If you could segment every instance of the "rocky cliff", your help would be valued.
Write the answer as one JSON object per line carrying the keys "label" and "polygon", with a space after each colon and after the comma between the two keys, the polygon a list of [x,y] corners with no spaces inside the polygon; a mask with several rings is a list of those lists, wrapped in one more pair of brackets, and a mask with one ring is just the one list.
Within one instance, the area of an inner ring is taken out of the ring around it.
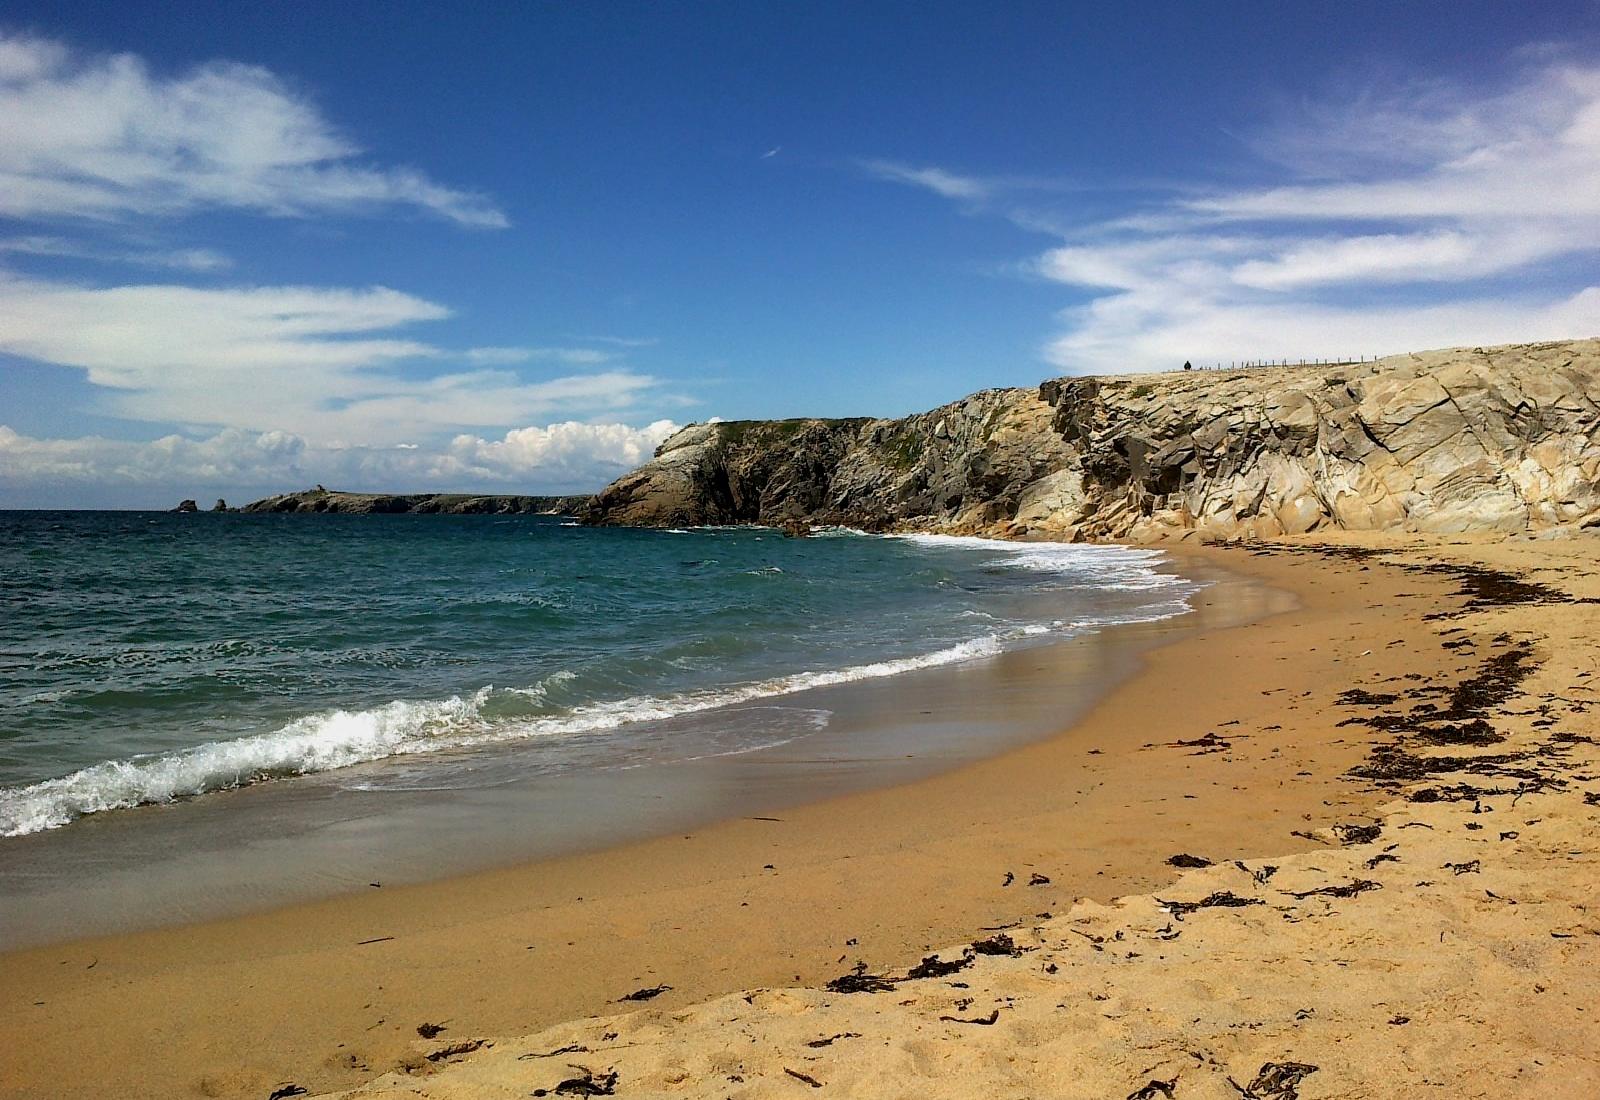
{"label": "rocky cliff", "polygon": [[652,461],[602,490],[583,514],[587,523],[621,525],[836,523],[862,527],[1143,540],[1186,534],[1225,537],[1290,535],[1325,527],[1430,531],[1525,531],[1600,525],[1600,340],[1588,340],[1439,351],[1391,357],[1372,363],[1056,379],[1033,389],[992,390],[907,418],[716,423],[690,426],[663,442]]}
{"label": "rocky cliff", "polygon": [[320,488],[270,497],[247,504],[238,509],[242,512],[376,514],[417,513],[466,514],[572,514],[586,506],[590,498],[583,496],[538,496],[439,494],[370,494],[330,491]]}

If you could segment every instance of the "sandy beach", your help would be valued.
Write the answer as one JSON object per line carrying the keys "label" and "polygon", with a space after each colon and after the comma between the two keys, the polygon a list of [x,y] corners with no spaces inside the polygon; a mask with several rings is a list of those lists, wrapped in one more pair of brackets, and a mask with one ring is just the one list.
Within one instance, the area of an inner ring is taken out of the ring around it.
{"label": "sandy beach", "polygon": [[1595,688],[1600,627],[1595,537],[1494,542],[1365,537],[1366,543],[1183,549],[1296,597],[1294,609],[1241,626],[1210,630],[1147,654],[1139,671],[1058,736],[942,775],[595,853],[237,918],[13,952],[0,969],[0,1005],[11,1027],[0,1089],[10,1096],[284,1096],[352,1090],[352,1096],[501,1097],[534,1095],[757,1096],[786,1094],[1142,1097],[1589,1096],[1596,1094],[1596,807]]}

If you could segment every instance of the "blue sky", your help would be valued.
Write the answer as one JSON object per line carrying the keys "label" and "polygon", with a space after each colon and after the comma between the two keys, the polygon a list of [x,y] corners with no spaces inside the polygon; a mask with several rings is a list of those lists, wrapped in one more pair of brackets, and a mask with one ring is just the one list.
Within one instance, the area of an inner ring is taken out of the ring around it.
{"label": "blue sky", "polygon": [[1600,7],[1596,3],[1452,4],[525,4],[442,13],[439,4],[216,5],[14,1],[0,11],[0,506],[169,506],[174,495],[241,498],[313,483],[372,489],[590,490],[637,462],[675,425],[716,416],[901,415],[995,385],[1027,385],[1060,373],[1168,369],[1184,361],[1361,354],[1600,333]]}

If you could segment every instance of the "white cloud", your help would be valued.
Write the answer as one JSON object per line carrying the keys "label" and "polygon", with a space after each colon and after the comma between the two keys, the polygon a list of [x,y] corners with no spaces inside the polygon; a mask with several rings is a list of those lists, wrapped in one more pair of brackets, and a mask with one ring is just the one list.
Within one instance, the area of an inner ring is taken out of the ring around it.
{"label": "white cloud", "polygon": [[449,465],[440,469],[471,481],[491,481],[520,478],[532,471],[559,471],[563,483],[575,483],[590,477],[590,471],[603,468],[607,480],[636,467],[651,457],[656,446],[680,427],[674,421],[662,419],[637,429],[620,423],[590,424],[569,421],[542,427],[533,426],[511,430],[497,441],[463,434],[452,440],[446,457]]}
{"label": "white cloud", "polygon": [[0,239],[0,254],[10,254],[61,257],[197,272],[214,272],[232,267],[232,261],[229,257],[212,249],[198,248],[176,249],[100,247],[58,237],[36,235]]}
{"label": "white cloud", "polygon": [[614,354],[590,348],[546,347],[479,347],[470,349],[463,354],[468,361],[481,364],[511,364],[542,360],[554,361],[574,365],[599,365],[617,358]]}
{"label": "white cloud", "polygon": [[13,277],[0,270],[0,352],[82,370],[98,392],[101,413],[146,422],[230,427],[250,430],[289,429],[320,443],[385,444],[457,430],[495,428],[563,416],[587,416],[629,409],[659,385],[655,379],[618,365],[604,371],[531,379],[505,368],[512,360],[545,358],[564,366],[604,362],[603,353],[577,355],[585,349],[519,349],[513,358],[456,353],[399,334],[400,329],[450,316],[446,307],[388,288],[261,287],[208,289],[166,285],[91,288]]}
{"label": "white cloud", "polygon": [[0,34],[0,216],[27,218],[67,216],[99,219],[178,214],[202,208],[239,208],[281,216],[411,205],[463,225],[496,228],[508,225],[505,215],[484,196],[438,184],[414,169],[374,167],[360,159],[362,151],[334,127],[308,99],[265,68],[216,61],[175,76],[157,75],[135,55],[86,56],[50,40]]}
{"label": "white cloud", "polygon": [[466,433],[439,445],[406,443],[384,447],[327,447],[286,432],[251,432],[232,428],[202,439],[174,434],[145,443],[91,437],[37,440],[0,424],[0,488],[37,494],[55,492],[70,500],[81,491],[142,490],[170,495],[231,494],[234,504],[243,503],[239,495],[283,491],[317,483],[359,491],[417,491],[590,492],[642,462],[679,426],[666,419],[637,428],[619,423],[565,422],[514,429],[493,440]]}
{"label": "white cloud", "polygon": [[625,349],[634,349],[655,346],[661,342],[657,337],[638,338],[632,338],[601,335],[597,336],[568,337],[590,343],[601,343]]}
{"label": "white cloud", "polygon": [[1347,307],[1300,301],[1242,301],[1204,297],[1150,305],[1136,295],[1108,296],[1064,315],[1069,330],[1047,348],[1048,359],[1070,369],[1106,373],[1174,369],[1188,359],[1202,365],[1269,358],[1356,358],[1443,347],[1485,345],[1568,338],[1600,332],[1600,288],[1589,288],[1551,302],[1530,296],[1462,299],[1432,305]]}
{"label": "white cloud", "polygon": [[[1340,177],[1177,199],[1160,208],[1081,230],[1034,264],[1041,276],[1091,290],[1091,300],[1062,314],[1069,330],[1046,348],[1050,361],[1073,371],[1168,369],[1180,362],[1389,353],[1419,348],[1592,335],[1600,331],[1600,290],[1588,285],[1587,267],[1562,273],[1552,265],[1600,250],[1600,69],[1558,65],[1523,72],[1508,88],[1486,96],[1440,83],[1405,86],[1384,98],[1367,91],[1342,104],[1317,106],[1264,137],[1260,150],[1277,163]],[[1538,265],[1546,268],[1540,291],[1510,281]],[[1408,288],[1405,294],[1374,297],[1388,287]]]}
{"label": "white cloud", "polygon": [[961,175],[936,167],[916,167],[889,160],[867,160],[861,162],[861,167],[876,178],[923,188],[947,198],[966,200],[979,200],[987,197],[991,191],[990,183],[976,178]]}

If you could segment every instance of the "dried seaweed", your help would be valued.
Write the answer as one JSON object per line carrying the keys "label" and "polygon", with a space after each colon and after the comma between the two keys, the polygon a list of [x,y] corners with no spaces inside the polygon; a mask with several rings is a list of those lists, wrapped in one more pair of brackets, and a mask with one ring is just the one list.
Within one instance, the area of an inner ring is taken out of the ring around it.
{"label": "dried seaweed", "polygon": [[920,963],[910,969],[906,975],[907,980],[915,980],[940,977],[955,973],[971,965],[974,960],[970,952],[956,960],[942,961],[937,955],[924,957]]}
{"label": "dried seaweed", "polygon": [[566,1079],[555,1086],[553,1090],[536,1089],[530,1094],[537,1097],[553,1094],[558,1095],[585,1096],[607,1096],[614,1095],[618,1077],[615,1071],[597,1075],[581,1066],[571,1067],[582,1071],[582,1076]]}
{"label": "dried seaweed", "polygon": [[671,989],[670,985],[664,985],[642,988],[619,998],[620,1001],[644,1001],[652,999]]}
{"label": "dried seaweed", "polygon": [[1369,843],[1377,839],[1382,834],[1382,824],[1335,824],[1332,829],[1342,844],[1351,845]]}
{"label": "dried seaweed", "polygon": [[1484,720],[1477,719],[1469,723],[1432,726],[1418,730],[1414,736],[1421,743],[1433,746],[1455,745],[1484,746],[1503,742],[1506,738]]}
{"label": "dried seaweed", "polygon": [[1212,866],[1214,862],[1204,857],[1185,853],[1178,853],[1168,858],[1165,862],[1172,866],[1182,868],[1202,868]]}
{"label": "dried seaweed", "polygon": [[431,1062],[437,1062],[457,1056],[474,1052],[485,1045],[486,1039],[470,1039],[447,1045],[425,1055],[426,1059]]}
{"label": "dried seaweed", "polygon": [[822,1088],[822,1083],[816,1079],[804,1073],[785,1067],[784,1068],[784,1073],[789,1076],[802,1082],[813,1088]]}
{"label": "dried seaweed", "polygon": [[1457,594],[1470,598],[1466,610],[1488,607],[1527,604],[1576,603],[1572,596],[1550,586],[1520,579],[1508,573],[1479,566],[1448,563],[1429,563],[1406,566],[1410,571],[1454,576],[1461,583]]}
{"label": "dried seaweed", "polygon": [[1381,884],[1371,880],[1354,880],[1347,884],[1330,885],[1300,892],[1294,891],[1282,891],[1294,898],[1303,899],[1314,896],[1324,896],[1340,898],[1350,898],[1367,891],[1381,888]]}
{"label": "dried seaweed", "polygon": [[851,972],[829,981],[825,987],[828,991],[842,994],[867,993],[893,990],[894,982],[884,976],[868,973],[866,962],[858,962]]}
{"label": "dried seaweed", "polygon": [[1170,911],[1176,918],[1181,919],[1186,915],[1205,908],[1219,907],[1236,908],[1264,904],[1263,899],[1242,897],[1230,891],[1215,892],[1196,902],[1182,902],[1157,899],[1159,904]]}
{"label": "dried seaweed", "polygon": [[1248,1086],[1241,1086],[1230,1077],[1226,1080],[1247,1100],[1298,1100],[1298,1087],[1305,1077],[1317,1071],[1319,1067],[1305,1063],[1289,1062],[1282,1063],[1266,1062]]}
{"label": "dried seaweed", "polygon": [[1015,944],[1011,937],[1005,933],[999,933],[991,937],[974,941],[971,945],[972,950],[977,954],[995,956],[1017,956],[1023,954],[1023,949]]}
{"label": "dried seaweed", "polygon": [[1153,1100],[1158,1094],[1169,1100],[1174,1100],[1174,1092],[1177,1080],[1176,1076],[1170,1080],[1164,1081],[1153,1078],[1144,1085],[1136,1089],[1127,1096],[1126,1100]]}
{"label": "dried seaweed", "polygon": [[1235,859],[1234,866],[1241,871],[1250,874],[1253,880],[1259,885],[1265,884],[1279,869],[1277,865],[1264,865],[1258,869],[1251,869],[1241,861]]}
{"label": "dried seaweed", "polygon": [[1368,692],[1362,689],[1354,688],[1342,692],[1337,696],[1335,701],[1341,705],[1354,706],[1385,706],[1396,702],[1400,696],[1393,694]]}
{"label": "dried seaweed", "polygon": [[1200,755],[1225,751],[1231,747],[1231,741],[1220,736],[1213,731],[1206,734],[1199,738],[1188,740],[1179,740],[1163,744],[1162,747],[1184,748],[1192,748],[1200,750],[1188,755]]}
{"label": "dried seaweed", "polygon": [[808,1048],[818,1049],[830,1046],[835,1042],[844,1039],[860,1037],[860,1033],[844,1032],[810,1041],[805,1044]]}
{"label": "dried seaweed", "polygon": [[1479,787],[1464,783],[1419,789],[1408,795],[1408,800],[1415,803],[1457,802],[1497,795],[1512,794],[1512,790],[1498,787],[1490,788]]}
{"label": "dried seaweed", "polygon": [[999,1009],[994,1009],[986,1017],[970,1018],[961,1018],[949,1015],[940,1015],[939,1020],[945,1022],[986,1026],[993,1026],[999,1019]]}
{"label": "dried seaweed", "polygon": [[572,1053],[587,1053],[590,1048],[581,1044],[569,1044],[550,1051],[541,1053],[535,1052],[526,1053],[518,1056],[518,1060],[542,1059]]}

